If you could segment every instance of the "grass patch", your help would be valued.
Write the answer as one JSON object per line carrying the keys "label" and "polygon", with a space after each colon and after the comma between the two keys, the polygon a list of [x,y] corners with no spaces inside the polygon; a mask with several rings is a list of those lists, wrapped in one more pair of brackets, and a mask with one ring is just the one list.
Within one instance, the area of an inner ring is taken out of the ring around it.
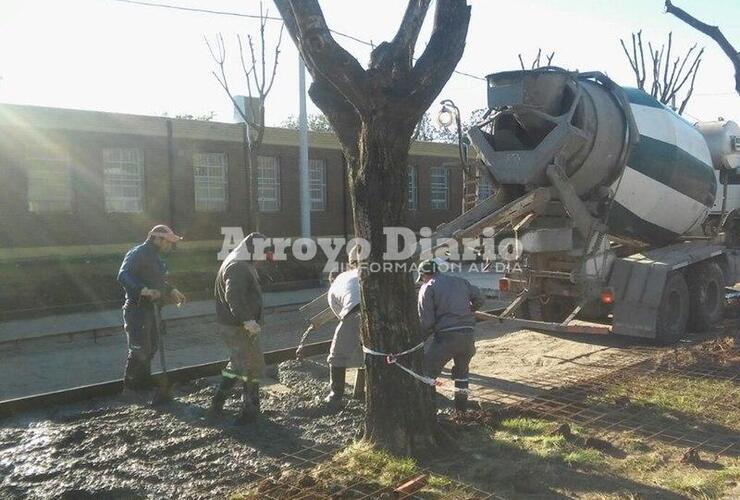
{"label": "grass patch", "polygon": [[664,479],[663,484],[670,489],[690,496],[696,498],[718,499],[724,495],[729,483],[737,483],[740,479],[740,467],[735,466],[722,470],[703,473],[692,471],[683,471],[679,473],[670,474]]}
{"label": "grass patch", "polygon": [[503,419],[500,424],[500,429],[511,433],[515,435],[524,436],[529,436],[540,435],[547,431],[551,427],[551,423],[541,419],[521,417]]}
{"label": "grass patch", "polygon": [[655,373],[648,376],[641,376],[606,387],[605,393],[589,396],[589,402],[611,404],[626,397],[631,406],[642,408],[655,408],[666,413],[679,413],[728,427],[734,430],[740,430],[740,412],[729,412],[722,408],[711,404],[712,400],[719,394],[728,393],[735,389],[731,381]]}
{"label": "grass patch", "polygon": [[561,454],[563,461],[567,464],[573,466],[577,465],[580,466],[593,466],[598,465],[604,462],[604,455],[597,450],[589,449],[574,449],[570,451],[566,451]]}
{"label": "grass patch", "polygon": [[398,458],[384,451],[376,450],[364,443],[354,443],[335,455],[330,464],[333,468],[337,468],[354,476],[374,478],[384,487],[413,475],[417,470],[416,461],[410,458]]}

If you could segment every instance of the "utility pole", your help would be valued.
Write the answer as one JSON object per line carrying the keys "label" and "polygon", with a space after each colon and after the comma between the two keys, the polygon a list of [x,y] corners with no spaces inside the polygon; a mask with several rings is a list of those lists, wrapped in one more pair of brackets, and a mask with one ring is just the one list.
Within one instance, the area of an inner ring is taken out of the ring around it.
{"label": "utility pole", "polygon": [[310,217],[310,197],[309,174],[308,145],[308,129],[306,103],[305,76],[305,66],[302,58],[299,54],[299,118],[299,162],[300,186],[301,237],[307,238],[311,236]]}

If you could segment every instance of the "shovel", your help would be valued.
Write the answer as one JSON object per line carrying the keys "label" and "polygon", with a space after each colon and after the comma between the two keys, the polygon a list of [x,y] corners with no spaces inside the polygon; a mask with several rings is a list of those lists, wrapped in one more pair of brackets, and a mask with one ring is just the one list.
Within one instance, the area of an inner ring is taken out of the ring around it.
{"label": "shovel", "polygon": [[153,396],[152,405],[156,406],[168,403],[171,399],[170,391],[171,387],[168,376],[165,354],[164,336],[166,335],[166,330],[161,317],[161,306],[158,304],[154,304],[154,327],[157,334],[160,363],[162,369],[162,373],[159,379],[159,385]]}

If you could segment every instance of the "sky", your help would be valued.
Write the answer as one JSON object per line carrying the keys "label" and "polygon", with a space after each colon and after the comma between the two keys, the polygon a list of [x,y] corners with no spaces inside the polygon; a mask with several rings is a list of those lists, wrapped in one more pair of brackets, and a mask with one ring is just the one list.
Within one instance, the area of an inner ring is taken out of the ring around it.
{"label": "sky", "polygon": [[[226,43],[228,80],[235,93],[246,93],[235,35],[257,34],[258,22],[247,18],[155,8],[111,0],[0,0],[0,102],[151,115],[206,114],[214,111],[216,121],[233,122],[232,105],[211,73],[216,67],[203,40],[221,33]],[[723,118],[740,121],[740,98],[734,91],[733,66],[715,42],[663,12],[663,0],[468,0],[473,8],[466,49],[457,70],[482,77],[492,72],[519,69],[518,53],[530,62],[539,50],[556,53],[552,64],[582,71],[602,71],[623,85],[634,86],[634,77],[618,40],[642,28],[644,41],[664,42],[669,31],[673,32],[674,54],[683,52],[695,43],[706,48],[694,94],[684,116],[691,121]],[[376,44],[393,37],[407,2],[400,0],[321,0],[330,28]],[[286,31],[281,47],[276,82],[267,101],[267,124],[277,125],[298,111],[298,54]],[[674,3],[709,23],[719,25],[730,42],[740,48],[740,0],[678,0]],[[485,82],[455,73],[438,98],[453,98],[464,115],[485,105]],[[259,13],[259,0],[146,0],[156,3],[251,14]],[[338,35],[337,40],[365,66],[371,48]],[[267,33],[269,58],[279,30],[280,22],[269,22]],[[429,36],[433,16],[431,9],[416,51],[420,55]],[[274,16],[278,15],[271,0],[264,3]],[[309,114],[318,111],[309,100]]]}

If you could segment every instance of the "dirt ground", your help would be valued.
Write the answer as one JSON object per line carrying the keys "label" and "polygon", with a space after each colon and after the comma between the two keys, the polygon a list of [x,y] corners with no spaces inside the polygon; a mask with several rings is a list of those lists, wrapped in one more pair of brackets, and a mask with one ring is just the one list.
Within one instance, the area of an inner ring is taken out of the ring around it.
{"label": "dirt ground", "polygon": [[[286,455],[314,445],[338,448],[358,438],[363,414],[362,404],[348,400],[340,410],[332,413],[318,399],[326,392],[327,369],[316,361],[282,363],[278,383],[264,390],[264,415],[255,427],[234,427],[229,423],[236,410],[236,401],[231,399],[223,419],[206,419],[206,409],[212,390],[211,381],[201,380],[179,388],[173,405],[153,410],[146,401],[133,401],[122,397],[102,399],[26,415],[0,422],[0,498],[222,498],[266,477],[281,477],[290,466]],[[466,460],[450,464],[449,477],[461,477],[466,469],[474,482],[495,478],[494,485],[519,484],[503,497],[574,497],[595,498],[630,497],[619,492],[637,491],[636,496],[682,498],[687,496],[635,480],[620,478],[599,470],[607,463],[598,452],[549,436],[549,426],[558,422],[519,421],[515,419],[492,431],[485,426],[468,429],[464,422],[445,423],[451,434],[475,449]],[[506,329],[490,322],[478,325],[478,353],[471,368],[473,399],[484,405],[509,405],[587,379],[609,373],[663,351],[637,342],[617,338],[563,337]],[[584,495],[596,470],[609,495]],[[539,470],[558,487],[535,487]],[[579,443],[589,436],[573,427]],[[636,447],[632,458],[638,459],[643,452]],[[441,392],[449,390],[449,378]],[[649,453],[663,453],[662,447]]]}

